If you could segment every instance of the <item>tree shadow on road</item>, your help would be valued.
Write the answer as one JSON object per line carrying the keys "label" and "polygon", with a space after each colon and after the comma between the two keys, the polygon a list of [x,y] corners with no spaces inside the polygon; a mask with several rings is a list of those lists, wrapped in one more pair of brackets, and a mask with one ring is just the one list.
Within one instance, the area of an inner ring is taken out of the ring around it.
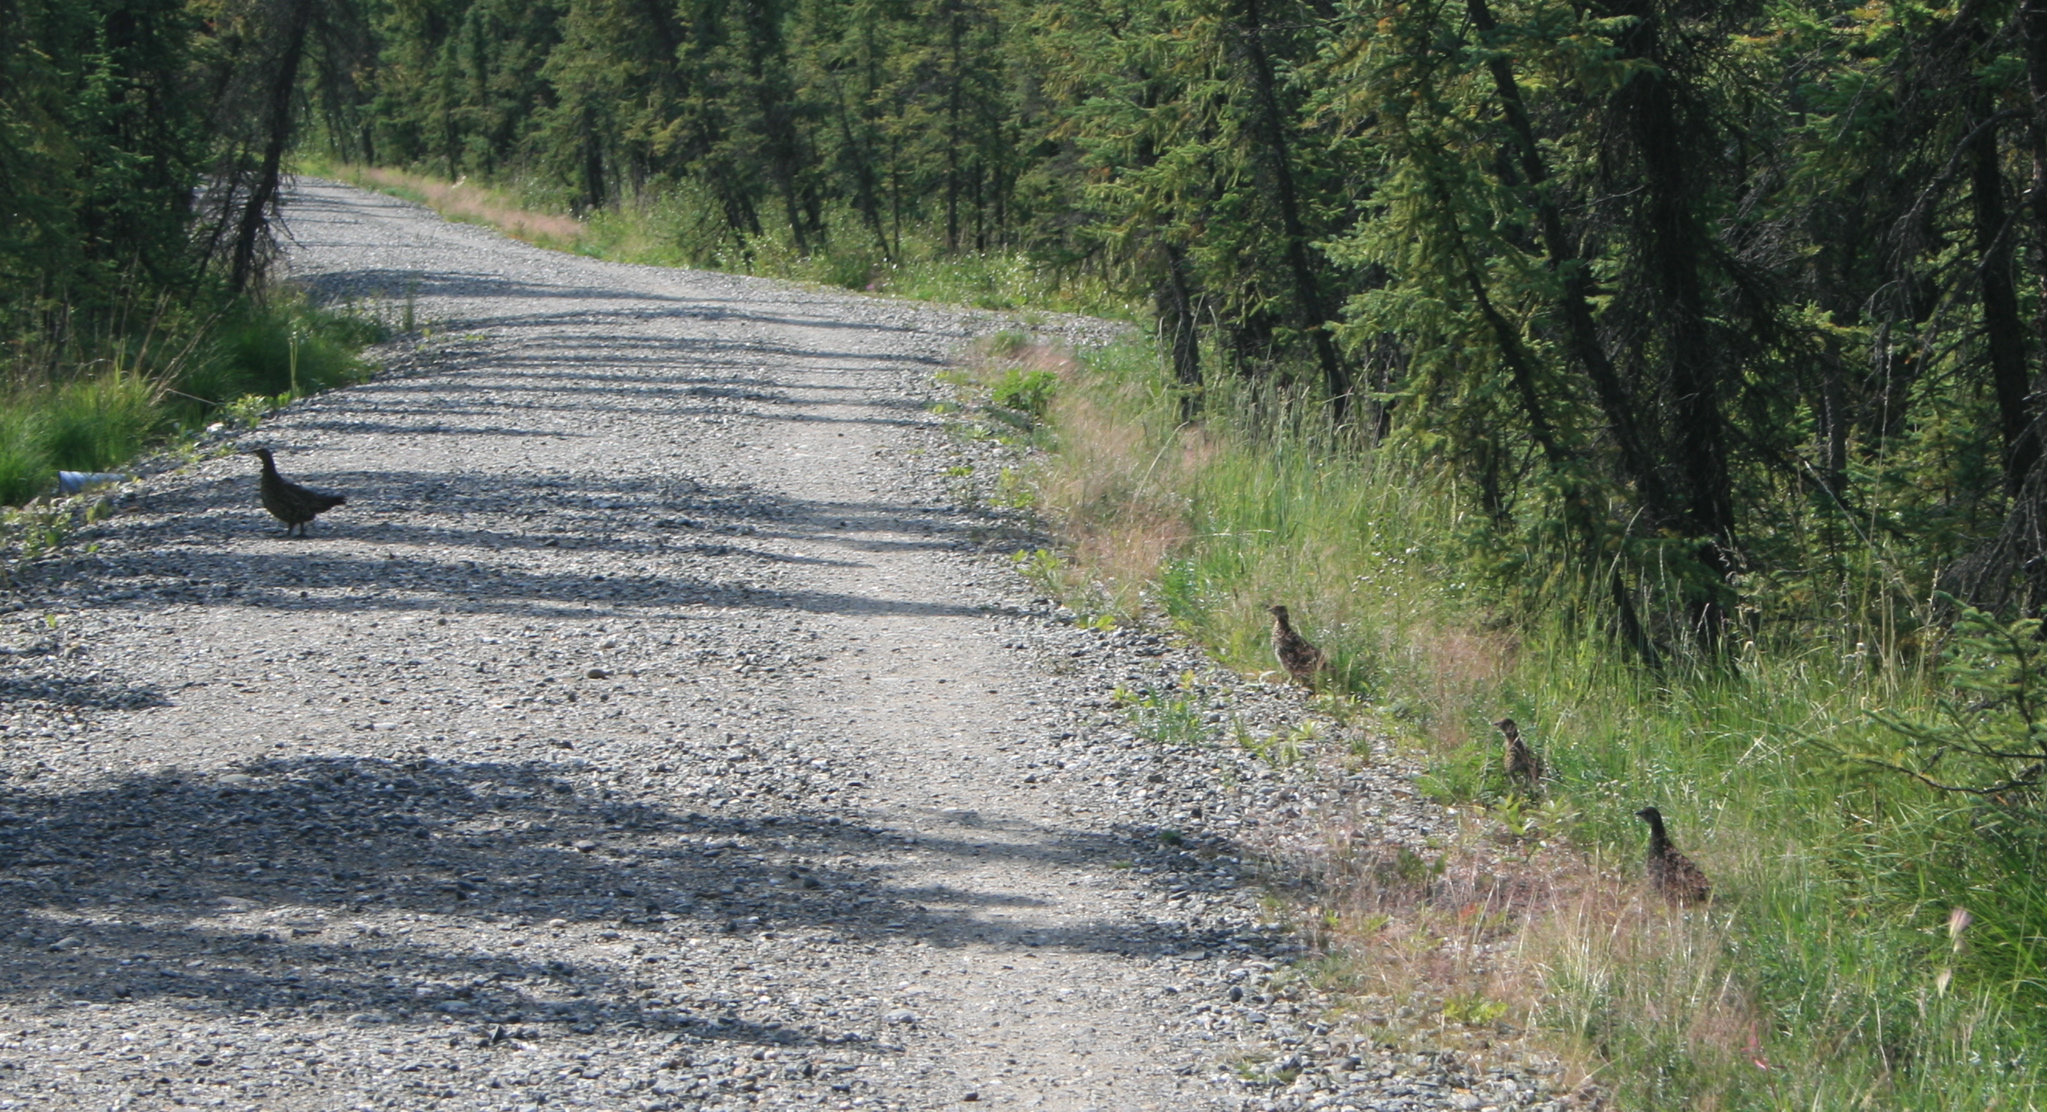
{"label": "tree shadow on road", "polygon": [[[87,584],[100,601],[254,606],[286,612],[441,611],[547,617],[587,616],[597,606],[679,618],[700,607],[740,605],[821,613],[892,613],[920,616],[977,615],[986,611],[962,604],[859,595],[778,584],[770,569],[794,565],[861,566],[877,551],[953,551],[970,544],[971,526],[951,508],[904,501],[819,501],[770,497],[749,486],[712,484],[682,476],[617,476],[604,481],[410,471],[346,471],[303,468],[295,477],[314,487],[346,492],[351,502],[313,523],[310,538],[289,539],[256,502],[253,478],[165,485],[132,512],[100,524],[77,546],[22,573],[26,585]],[[596,570],[576,562],[581,552],[633,555],[641,571]],[[821,556],[776,551],[783,541],[824,541],[834,550]]]}
{"label": "tree shadow on road", "polygon": [[[156,999],[205,1011],[313,1011],[405,1022],[453,1016],[493,1023],[552,1022],[583,1028],[623,1023],[720,1039],[775,1042],[814,1041],[819,1031],[746,1024],[741,1000],[644,991],[651,965],[683,959],[688,937],[804,930],[840,946],[909,938],[940,946],[995,942],[1086,951],[1148,954],[1233,945],[1226,931],[1200,932],[1175,923],[1090,921],[1051,931],[1008,916],[1033,901],[967,888],[900,888],[888,882],[887,863],[909,840],[886,829],[795,808],[758,817],[675,811],[617,797],[574,764],[308,757],[257,761],[236,772],[144,774],[64,793],[11,790],[0,813],[0,941],[10,972],[0,999],[60,998],[104,1002]],[[1140,839],[1043,830],[1012,844],[915,838],[918,853],[1049,857],[1074,870],[1106,870],[1158,849]],[[548,934],[596,928],[600,957],[582,945],[574,961],[549,956]]]}
{"label": "tree shadow on road", "polygon": [[[711,288],[690,290],[686,295],[582,282],[572,284],[536,283],[489,272],[445,270],[433,272],[393,268],[359,268],[306,275],[296,282],[318,300],[330,303],[366,299],[387,302],[402,300],[481,299],[505,303],[541,300],[608,303],[608,307],[572,306],[553,314],[450,316],[437,324],[455,331],[484,327],[501,328],[558,320],[576,324],[607,316],[641,322],[664,319],[765,324],[827,330],[923,334],[929,326],[875,318],[876,302],[852,295],[821,295],[777,281],[718,274],[722,282],[747,288],[722,297]],[[763,305],[830,307],[833,316],[764,311]],[[893,303],[895,317],[914,303]],[[951,317],[963,313],[955,306],[941,310]],[[677,269],[677,278],[691,273]]]}

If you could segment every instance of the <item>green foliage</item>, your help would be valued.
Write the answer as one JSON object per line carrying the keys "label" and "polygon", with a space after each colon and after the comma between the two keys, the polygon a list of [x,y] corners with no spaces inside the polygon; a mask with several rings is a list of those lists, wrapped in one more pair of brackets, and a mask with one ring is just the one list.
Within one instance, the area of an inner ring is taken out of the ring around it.
{"label": "green foliage", "polygon": [[1509,1006],[1505,1002],[1490,1000],[1475,994],[1453,996],[1445,999],[1442,1008],[1443,1018],[1448,1022],[1476,1026],[1492,1024],[1505,1016]]}
{"label": "green foliage", "polygon": [[334,314],[320,313],[260,284],[278,152],[294,130],[292,67],[310,53],[320,67],[342,63],[354,8],[346,3],[214,4],[183,0],[29,0],[0,9],[0,210],[0,335],[7,361],[0,383],[0,502],[16,506],[49,489],[56,471],[116,469],[164,434],[248,393],[301,393],[349,381],[359,373],[353,353],[370,337],[365,325]]}
{"label": "green foliage", "polygon": [[1458,749],[1433,761],[1427,771],[1415,777],[1415,788],[1424,796],[1440,803],[1451,804],[1475,802],[1498,794],[1491,775],[1496,763],[1489,752],[1475,746]]}
{"label": "green foliage", "polygon": [[[1986,208],[1951,153],[1987,114],[2027,102],[2023,47],[2002,4],[1943,13],[1879,8],[1574,7],[1536,0],[1451,6],[1279,4],[908,2],[627,5],[435,0],[372,10],[374,60],[314,93],[331,153],[505,183],[541,210],[582,215],[575,248],[611,258],[706,265],[993,307],[1148,304],[1171,363],[1179,419],[1245,420],[1273,434],[1320,421],[1335,444],[1389,437],[1446,459],[1478,507],[1455,543],[1491,553],[1475,576],[1518,608],[1599,596],[1640,662],[1729,658],[1744,612],[1769,622],[1868,622],[1894,636],[1923,621],[1933,571],[1977,550],[2005,524],[2015,432],[2032,418],[2021,366],[2037,311],[1977,295]],[[1990,603],[2029,553],[1982,562],[1969,596]],[[1988,171],[2020,190],[2010,137],[1991,130]],[[2036,252],[2045,234],[2027,207],[2006,237]],[[1038,391],[1021,383],[1011,411],[1039,420]],[[2017,290],[1998,263],[1990,285]]]}
{"label": "green foliage", "polygon": [[133,368],[117,366],[92,374],[83,374],[57,383],[19,386],[0,397],[0,505],[19,505],[51,488],[58,470],[112,471],[138,454],[169,422],[159,382]]}
{"label": "green foliage", "polygon": [[191,394],[212,400],[229,401],[247,394],[301,396],[360,381],[366,370],[356,354],[364,346],[382,338],[383,329],[371,319],[354,314],[316,310],[300,302],[283,302],[258,310],[244,310],[218,331],[216,357],[193,369],[183,379]]}
{"label": "green foliage", "polygon": [[2047,773],[2047,642],[2042,642],[2042,620],[2033,617],[2006,622],[1985,611],[1963,605],[1954,621],[1941,660],[1940,674],[1950,690],[1938,702],[1938,716],[1909,719],[1879,711],[1874,716],[1900,736],[1907,747],[1897,757],[1875,756],[1866,758],[1882,766],[1893,767],[1942,790],[2026,800],[2038,792]]}
{"label": "green foliage", "polygon": [[32,0],[0,10],[0,61],[10,93],[0,119],[0,184],[9,215],[0,229],[0,297],[12,302],[17,327],[54,314],[91,314],[117,307],[131,281],[162,289],[193,278],[198,268],[187,237],[191,193],[204,149],[198,103],[180,85],[191,69],[190,45],[197,20],[182,0]]}
{"label": "green foliage", "polygon": [[2037,617],[2005,621],[1982,610],[1960,606],[1940,658],[1942,688],[1929,706],[1904,712],[1879,707],[1871,716],[1892,734],[1866,739],[1867,748],[1849,753],[1855,760],[1898,773],[1958,800],[1944,815],[1957,840],[1934,859],[1926,875],[1944,898],[1966,911],[1970,921],[1968,946],[1955,945],[1958,962],[1973,979],[1996,986],[2019,1007],[2047,1008],[2047,881],[2047,802],[2041,781],[2047,778],[2047,649]]}
{"label": "green foliage", "polygon": [[[307,87],[329,155],[497,183],[543,214],[576,213],[575,249],[611,258],[711,266],[992,307],[1150,307],[1181,421],[1232,421],[1345,447],[1385,439],[1452,465],[1439,478],[1473,494],[1453,544],[1487,553],[1471,577],[1517,611],[1594,598],[1642,665],[1728,663],[1745,623],[1867,624],[1885,643],[1923,623],[1937,570],[1964,565],[1968,600],[1998,609],[2026,558],[2021,485],[2039,360],[2037,285],[2016,282],[2014,264],[2047,248],[2039,207],[2012,203],[2027,187],[2016,131],[2039,81],[2010,1],[1957,8],[1562,5],[1550,0],[1480,0],[1458,5],[958,0],[650,4],[428,0],[367,8],[369,53]],[[998,407],[1039,420],[1034,386]]]}
{"label": "green foliage", "polygon": [[1020,550],[1012,554],[1011,561],[1014,567],[1041,590],[1054,597],[1062,592],[1065,567],[1058,555],[1049,549],[1040,548],[1028,551]]}
{"label": "green foliage", "polygon": [[1036,508],[1036,494],[1033,485],[1025,471],[1016,467],[1004,466],[998,475],[993,500],[996,505],[1013,510],[1030,511]]}
{"label": "green foliage", "polygon": [[1033,420],[1042,420],[1049,411],[1059,383],[1057,374],[1049,370],[1012,367],[993,385],[991,400],[994,405],[1026,415]]}
{"label": "green foliage", "polygon": [[[1005,473],[1003,499],[1042,505],[1087,539],[1088,567],[1028,556],[1028,568],[1097,627],[1156,605],[1239,668],[1270,670],[1261,605],[1291,604],[1338,664],[1336,682],[1436,753],[1430,791],[1498,808],[1516,830],[1563,824],[1596,856],[1639,853],[1638,805],[1664,806],[1733,909],[1659,938],[1658,962],[1584,945],[1549,965],[1556,1021],[1611,1061],[1626,1103],[1670,1107],[1986,1106],[2036,1093],[2042,906],[2034,765],[2040,750],[2027,561],[2043,557],[2039,283],[2047,229],[2032,193],[2042,71],[2025,6],[1470,3],[918,0],[625,3],[573,0],[207,6],[172,0],[37,1],[0,10],[0,294],[11,361],[0,418],[0,498],[33,496],[57,467],[113,459],[169,425],[242,414],[354,376],[355,325],[226,299],[219,269],[264,201],[250,161],[308,122],[333,160],[429,170],[452,197],[464,178],[499,187],[462,215],[602,257],[722,268],[985,306],[1146,311],[1154,340],[1105,351],[1083,381],[1005,366],[965,433],[1056,443],[1062,458],[1031,498]],[[1528,724],[1550,763],[1555,823],[1505,792],[1483,723],[1507,707]],[[1133,695],[1147,731],[1180,738],[1199,726],[1191,693]],[[1934,676],[1943,589],[1966,602]],[[1286,760],[1332,741],[1284,735],[1250,742]],[[1934,936],[1955,905],[1975,916],[1959,951]]]}
{"label": "green foliage", "polygon": [[156,331],[129,345],[107,335],[89,341],[91,347],[116,353],[111,363],[74,369],[58,382],[24,382],[0,398],[0,504],[17,505],[49,491],[58,470],[114,471],[168,433],[197,427],[222,415],[241,422],[253,398],[258,413],[299,396],[361,380],[367,369],[356,352],[382,335],[375,321],[347,313],[314,309],[300,300],[279,296],[265,306],[244,305],[224,320],[196,323],[159,322]]}

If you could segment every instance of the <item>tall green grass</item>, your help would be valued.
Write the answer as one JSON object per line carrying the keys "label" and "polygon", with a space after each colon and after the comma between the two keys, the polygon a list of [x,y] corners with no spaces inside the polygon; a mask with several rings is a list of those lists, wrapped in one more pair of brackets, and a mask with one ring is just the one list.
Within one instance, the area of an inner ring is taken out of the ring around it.
{"label": "tall green grass", "polygon": [[383,334],[381,324],[354,313],[317,309],[283,291],[263,304],[244,304],[215,317],[181,320],[161,316],[133,335],[109,332],[70,339],[60,348],[32,340],[16,346],[7,380],[0,387],[0,504],[19,505],[52,489],[59,470],[110,471],[119,469],[153,444],[216,419],[221,412],[260,397],[270,405],[360,380],[368,371],[358,352]]}
{"label": "tall green grass", "polygon": [[[1370,696],[1429,759],[1422,788],[1447,802],[1521,813],[1502,778],[1490,720],[1511,714],[1537,743],[1553,770],[1548,811],[1570,865],[1517,905],[1510,949],[1526,976],[1485,982],[1619,1095],[1621,1108],[2032,1108],[2044,1098],[2047,1003],[2038,971],[2047,953],[2047,840],[2028,806],[1943,796],[1894,773],[1838,754],[1895,752],[1899,739],[1870,714],[1922,715],[1941,692],[1931,660],[1884,649],[1877,624],[1816,626],[1739,646],[1737,669],[1645,671],[1613,641],[1600,602],[1535,573],[1550,556],[1488,546],[1471,502],[1418,442],[1366,452],[1338,444],[1299,400],[1226,382],[1210,384],[1213,420],[1183,428],[1176,398],[1146,344],[1102,351],[1066,384],[1053,412],[1057,447],[1039,480],[1040,504],[1065,532],[1101,609],[1156,610],[1247,673],[1272,669],[1263,606],[1282,602],[1331,657],[1346,687]],[[1718,898],[1709,910],[1678,913],[1643,895],[1639,863],[1645,838],[1634,811],[1652,803],[1670,816],[1675,838],[1713,877]],[[1956,942],[1945,927],[1957,906],[1975,919]],[[1331,906],[1378,906],[1336,895]]]}

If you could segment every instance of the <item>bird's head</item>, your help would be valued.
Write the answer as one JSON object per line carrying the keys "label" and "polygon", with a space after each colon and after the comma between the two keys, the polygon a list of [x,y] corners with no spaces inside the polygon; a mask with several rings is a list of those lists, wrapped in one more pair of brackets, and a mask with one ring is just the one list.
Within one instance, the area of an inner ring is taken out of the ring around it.
{"label": "bird's head", "polygon": [[1653,826],[1660,826],[1662,822],[1662,816],[1656,807],[1650,806],[1638,810],[1635,814],[1639,817]]}
{"label": "bird's head", "polygon": [[1270,605],[1266,609],[1276,618],[1285,622],[1288,618],[1288,608],[1283,605]]}
{"label": "bird's head", "polygon": [[1519,733],[1517,723],[1511,717],[1504,717],[1491,723],[1504,733],[1511,735]]}
{"label": "bird's head", "polygon": [[247,450],[244,454],[254,455],[267,463],[274,462],[271,450],[267,447],[259,446]]}

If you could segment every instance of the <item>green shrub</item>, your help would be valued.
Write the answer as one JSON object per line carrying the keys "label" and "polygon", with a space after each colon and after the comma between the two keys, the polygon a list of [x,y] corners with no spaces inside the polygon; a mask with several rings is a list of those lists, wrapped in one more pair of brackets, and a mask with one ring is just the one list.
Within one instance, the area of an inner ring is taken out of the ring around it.
{"label": "green shrub", "polygon": [[112,471],[138,455],[166,422],[166,413],[158,404],[162,393],[154,382],[131,371],[108,371],[94,377],[77,379],[52,386],[17,390],[0,409],[0,504],[17,505],[50,490],[57,470]]}
{"label": "green shrub", "polygon": [[994,385],[991,399],[994,405],[1026,414],[1036,420],[1042,420],[1049,412],[1059,384],[1058,376],[1050,370],[1015,367],[1008,370]]}
{"label": "green shrub", "polygon": [[815,280],[838,287],[858,290],[867,288],[884,269],[885,263],[876,251],[834,247],[811,260]]}
{"label": "green shrub", "polygon": [[355,352],[380,338],[380,326],[364,318],[290,304],[268,310],[250,310],[223,325],[213,355],[181,375],[180,389],[208,402],[225,404],[247,394],[302,396],[360,381],[365,370]]}

